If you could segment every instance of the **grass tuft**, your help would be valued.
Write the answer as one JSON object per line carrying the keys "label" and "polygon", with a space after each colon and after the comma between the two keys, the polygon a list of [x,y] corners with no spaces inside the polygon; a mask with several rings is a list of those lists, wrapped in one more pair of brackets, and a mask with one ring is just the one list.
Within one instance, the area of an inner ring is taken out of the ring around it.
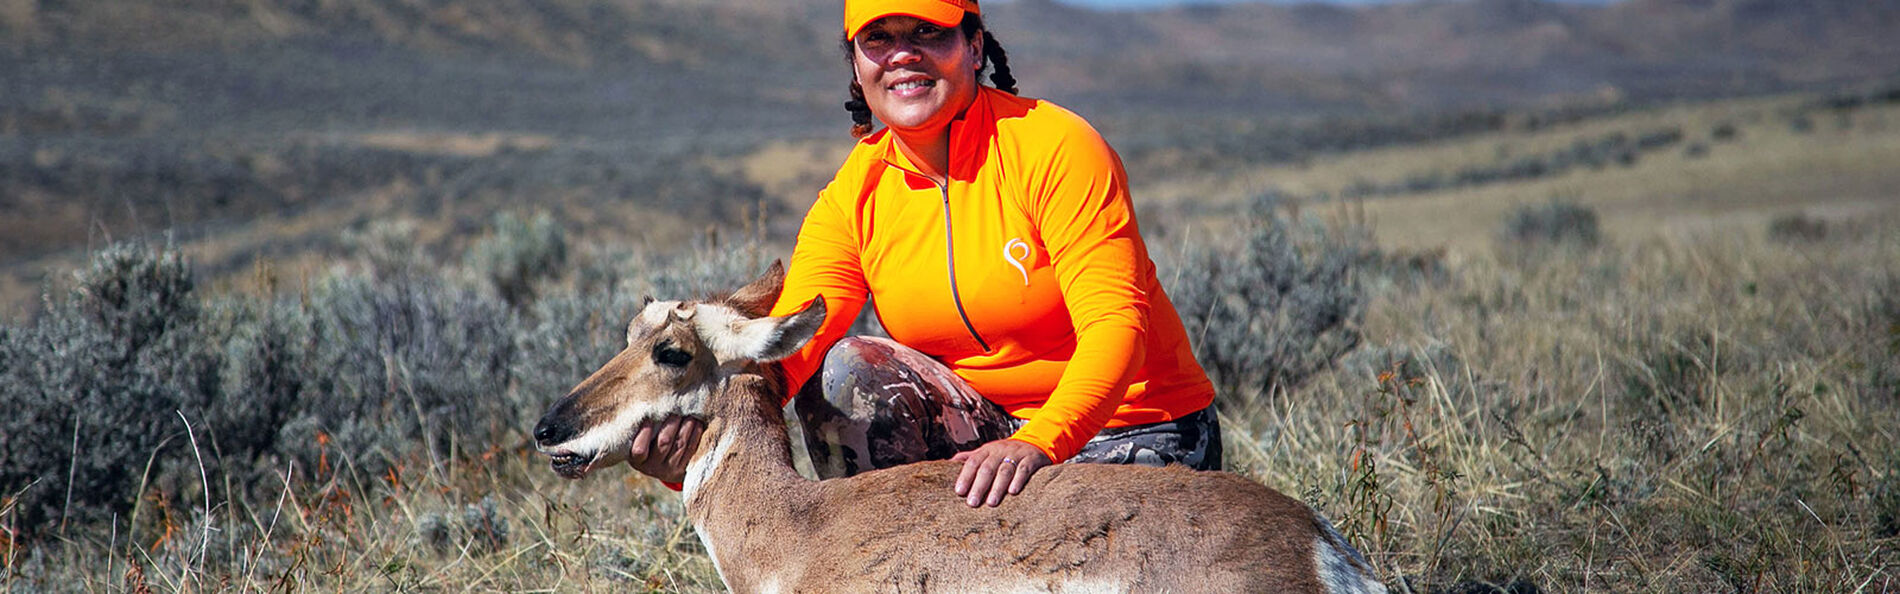
{"label": "grass tuft", "polygon": [[[1900,275],[1891,221],[1870,220],[1800,245],[1743,234],[1607,242],[1525,258],[1512,253],[1378,252],[1351,226],[1330,225],[1267,200],[1240,227],[1239,242],[1180,243],[1179,263],[1162,262],[1171,295],[1223,391],[1221,412],[1230,468],[1311,502],[1364,551],[1396,590],[1422,592],[1886,591],[1900,572],[1900,448],[1890,420],[1900,417]],[[32,319],[0,325],[0,404],[37,413],[0,420],[0,587],[24,590],[554,590],[720,591],[717,573],[686,522],[677,495],[630,473],[604,471],[586,481],[562,481],[549,472],[524,433],[545,406],[619,349],[641,296],[680,297],[736,286],[771,260],[755,240],[722,243],[709,236],[677,252],[587,248],[566,254],[567,273],[522,276],[533,298],[510,302],[495,285],[493,259],[404,249],[399,226],[369,227],[348,260],[295,289],[223,294],[201,289],[190,262],[169,247],[122,245],[105,249]]]}
{"label": "grass tuft", "polygon": [[1598,217],[1594,210],[1566,199],[1554,198],[1545,204],[1521,206],[1506,218],[1499,236],[1508,245],[1520,248],[1537,248],[1549,246],[1573,246],[1579,248],[1593,248],[1601,242]]}

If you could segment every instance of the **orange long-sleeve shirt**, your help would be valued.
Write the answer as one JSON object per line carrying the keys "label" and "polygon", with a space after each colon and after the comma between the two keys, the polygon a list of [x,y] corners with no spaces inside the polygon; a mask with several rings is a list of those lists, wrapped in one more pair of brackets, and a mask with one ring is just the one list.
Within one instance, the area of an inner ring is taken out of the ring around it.
{"label": "orange long-sleeve shirt", "polygon": [[983,396],[1026,422],[1013,438],[1035,445],[1057,463],[1070,458],[1102,428],[1167,421],[1207,407],[1214,390],[1193,357],[1180,320],[1160,285],[1138,231],[1120,158],[1085,120],[1059,106],[983,87],[963,117],[951,124],[948,183],[940,185],[917,171],[885,131],[863,138],[809,211],[799,235],[775,316],[795,311],[821,293],[832,312],[813,341],[783,363],[794,387],[810,377],[871,295],[880,322],[893,339],[942,361]]}

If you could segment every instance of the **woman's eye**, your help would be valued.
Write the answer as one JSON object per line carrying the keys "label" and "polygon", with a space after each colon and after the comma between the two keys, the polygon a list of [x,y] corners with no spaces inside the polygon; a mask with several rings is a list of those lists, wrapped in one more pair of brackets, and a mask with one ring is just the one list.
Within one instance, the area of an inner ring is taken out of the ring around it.
{"label": "woman's eye", "polygon": [[947,29],[933,25],[922,25],[912,32],[913,38],[922,41],[932,41],[942,37],[942,36]]}

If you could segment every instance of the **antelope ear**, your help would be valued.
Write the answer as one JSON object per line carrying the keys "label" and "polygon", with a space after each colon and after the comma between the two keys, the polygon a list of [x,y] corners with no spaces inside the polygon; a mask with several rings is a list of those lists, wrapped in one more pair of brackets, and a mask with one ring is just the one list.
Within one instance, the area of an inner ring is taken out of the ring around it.
{"label": "antelope ear", "polygon": [[713,345],[720,360],[747,359],[760,362],[776,361],[794,353],[813,338],[826,317],[826,308],[822,294],[799,311],[785,316],[760,318],[738,322],[731,327],[733,334],[729,340],[713,340],[708,342]]}
{"label": "antelope ear", "polygon": [[774,260],[762,276],[733,292],[725,301],[741,312],[752,317],[762,317],[767,315],[776,303],[782,290],[785,274],[785,270],[781,261]]}

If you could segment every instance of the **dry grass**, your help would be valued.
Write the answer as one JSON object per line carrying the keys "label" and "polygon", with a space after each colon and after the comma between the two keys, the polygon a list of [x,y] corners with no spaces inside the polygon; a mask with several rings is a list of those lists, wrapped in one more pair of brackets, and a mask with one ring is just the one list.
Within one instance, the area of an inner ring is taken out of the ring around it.
{"label": "dry grass", "polygon": [[[1232,468],[1315,504],[1370,554],[1393,586],[1429,592],[1472,581],[1531,583],[1547,591],[1889,591],[1900,586],[1900,540],[1890,527],[1900,506],[1893,492],[1899,456],[1900,324],[1900,220],[1887,219],[1809,243],[1789,244],[1736,235],[1690,235],[1548,253],[1532,259],[1480,253],[1425,271],[1400,268],[1371,276],[1376,295],[1363,329],[1369,343],[1311,382],[1223,412]],[[586,481],[560,481],[526,447],[525,437],[465,460],[410,461],[385,476],[363,476],[348,467],[285,468],[286,496],[276,502],[211,501],[207,510],[142,506],[127,532],[87,533],[6,550],[7,585],[33,590],[53,582],[75,591],[200,591],[205,590],[718,591],[717,576],[682,516],[677,496],[649,481],[610,470]]]}
{"label": "dry grass", "polygon": [[[1633,167],[1579,168],[1568,173],[1538,179],[1367,200],[1362,206],[1383,247],[1422,250],[1446,245],[1459,251],[1486,248],[1499,220],[1516,207],[1562,197],[1597,209],[1611,238],[1640,239],[1682,230],[1759,232],[1769,219],[1801,210],[1835,221],[1900,212],[1893,188],[1900,188],[1900,131],[1900,106],[1865,107],[1842,116],[1825,111],[1811,115],[1812,130],[1796,132],[1788,115],[1810,97],[1787,97],[1677,106],[1553,127],[1531,133],[1496,133],[1422,146],[1408,146],[1322,157],[1308,163],[1226,172],[1204,179],[1178,178],[1143,180],[1136,193],[1146,202],[1165,205],[1218,203],[1274,191],[1300,195],[1340,195],[1356,181],[1392,183],[1412,175],[1490,164],[1511,156],[1549,153],[1580,139],[1593,139],[1620,132],[1632,136],[1672,127],[1683,131],[1683,143],[1644,155]],[[1738,132],[1732,141],[1712,141],[1712,130],[1726,122]],[[1709,153],[1697,159],[1684,154],[1687,144],[1707,144]]]}
{"label": "dry grass", "polygon": [[708,164],[713,166],[730,168],[732,172],[761,187],[769,195],[801,210],[808,207],[818,193],[836,172],[836,165],[845,159],[853,145],[841,138],[819,141],[777,141],[766,143],[749,154],[727,161]]}
{"label": "dry grass", "polygon": [[158,519],[129,524],[149,527],[148,532],[93,534],[8,551],[4,590],[50,588],[63,591],[506,591],[529,592],[663,591],[719,591],[717,575],[681,515],[677,496],[647,480],[602,478],[580,482],[563,481],[547,471],[541,458],[524,448],[496,449],[478,459],[457,461],[435,471],[364,478],[345,468],[285,468],[286,497],[254,508],[229,501],[212,503],[209,523],[203,511],[143,507],[135,513]]}
{"label": "dry grass", "polygon": [[1364,332],[1374,342],[1304,389],[1264,397],[1255,411],[1227,411],[1239,468],[1289,492],[1301,492],[1338,520],[1392,576],[1416,576],[1422,584],[1524,580],[1555,591],[1887,591],[1900,586],[1900,539],[1878,519],[1895,511],[1877,493],[1891,488],[1900,469],[1895,339],[1900,327],[1876,306],[1900,285],[1900,218],[1870,223],[1853,239],[1794,246],[1717,234],[1657,239],[1524,261],[1481,255],[1451,265],[1441,277],[1395,280],[1374,300]]}
{"label": "dry grass", "polygon": [[[1396,591],[1431,591],[1474,580],[1532,584],[1547,591],[1893,591],[1900,588],[1900,430],[1900,230],[1898,109],[1870,108],[1799,134],[1778,117],[1788,100],[1761,100],[1663,110],[1541,132],[1340,156],[1296,167],[1237,172],[1221,180],[1148,180],[1138,194],[1167,214],[1193,196],[1247,196],[1269,188],[1338,189],[1361,175],[1399,178],[1412,171],[1487,162],[1500,150],[1531,152],[1601,132],[1678,124],[1693,142],[1718,122],[1737,122],[1741,136],[1696,160],[1673,150],[1646,156],[1637,166],[1360,203],[1382,246],[1422,256],[1383,263],[1365,279],[1374,290],[1360,349],[1329,371],[1294,389],[1253,396],[1254,406],[1224,410],[1230,467],[1317,505],[1371,555]],[[211,501],[200,509],[142,509],[125,531],[79,532],[27,545],[0,538],[0,589],[88,591],[718,591],[718,580],[672,494],[650,481],[610,472],[577,483],[556,479],[522,437],[472,460],[407,461],[389,476],[360,476],[348,468],[285,468],[286,497],[272,502]],[[1505,212],[1556,194],[1597,210],[1607,237],[1602,246],[1519,253],[1492,243]],[[825,152],[808,145],[766,147],[740,171],[781,199],[823,182],[796,165]],[[1797,211],[1828,221],[1825,238],[1782,243],[1765,237],[1768,219]],[[0,526],[18,528],[1,501]]]}
{"label": "dry grass", "polygon": [[513,151],[533,151],[544,150],[554,145],[556,140],[550,136],[535,134],[511,134],[493,133],[463,134],[432,132],[380,132],[360,135],[356,140],[362,145],[379,148],[420,153],[445,154],[468,157],[487,157],[504,150]]}

